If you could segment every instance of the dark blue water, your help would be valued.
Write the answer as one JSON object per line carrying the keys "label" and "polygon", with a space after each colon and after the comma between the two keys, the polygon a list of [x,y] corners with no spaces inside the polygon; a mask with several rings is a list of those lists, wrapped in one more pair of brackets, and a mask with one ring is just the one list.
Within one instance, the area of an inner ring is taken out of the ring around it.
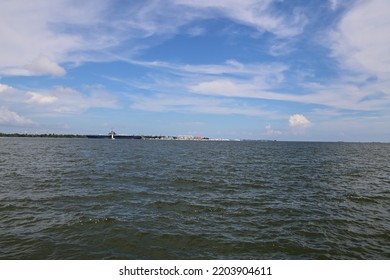
{"label": "dark blue water", "polygon": [[0,259],[390,259],[390,144],[368,143],[242,142],[208,142],[172,141],[9,138],[0,138]]}

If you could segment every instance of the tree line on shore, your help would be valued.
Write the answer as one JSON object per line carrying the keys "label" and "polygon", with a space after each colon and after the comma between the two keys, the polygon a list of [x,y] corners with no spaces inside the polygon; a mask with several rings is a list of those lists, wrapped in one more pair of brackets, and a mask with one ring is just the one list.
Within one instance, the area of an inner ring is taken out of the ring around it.
{"label": "tree line on shore", "polygon": [[38,137],[51,138],[84,138],[88,137],[86,135],[70,134],[60,134],[48,133],[38,134],[20,133],[0,133],[0,137],[33,137],[40,138]]}
{"label": "tree line on shore", "polygon": [[[73,134],[64,134],[44,133],[39,134],[37,133],[33,134],[27,133],[1,133],[0,131],[0,137],[24,137],[45,138],[87,138],[87,135]],[[158,135],[160,136],[148,135],[142,135],[141,134],[140,139],[151,140],[174,140],[181,139],[180,137],[176,136],[164,136]],[[209,139],[205,137],[201,139]]]}

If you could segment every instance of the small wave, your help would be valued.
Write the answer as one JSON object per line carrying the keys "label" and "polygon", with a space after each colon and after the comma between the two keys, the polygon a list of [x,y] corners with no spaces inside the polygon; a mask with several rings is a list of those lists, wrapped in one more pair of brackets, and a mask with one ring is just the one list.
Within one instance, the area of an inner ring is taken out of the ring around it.
{"label": "small wave", "polygon": [[180,201],[155,201],[150,203],[149,202],[148,206],[154,208],[176,207],[182,205],[186,205]]}
{"label": "small wave", "polygon": [[356,203],[375,203],[373,204],[379,203],[378,200],[379,197],[361,196],[353,194],[350,194],[346,196],[347,199]]}
{"label": "small wave", "polygon": [[84,217],[80,219],[78,223],[82,225],[95,224],[113,224],[119,221],[115,218],[109,217],[91,218],[88,218]]}
{"label": "small wave", "polygon": [[2,205],[0,205],[0,211],[10,211],[15,210],[21,208],[13,204],[9,203],[6,204]]}

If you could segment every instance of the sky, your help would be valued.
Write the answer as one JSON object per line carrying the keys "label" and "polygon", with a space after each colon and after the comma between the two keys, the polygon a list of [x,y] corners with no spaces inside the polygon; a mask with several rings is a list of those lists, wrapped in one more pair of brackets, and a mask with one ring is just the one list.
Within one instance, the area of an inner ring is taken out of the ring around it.
{"label": "sky", "polygon": [[86,134],[106,134],[113,128],[118,134],[155,135],[194,135],[214,138],[319,141],[373,141],[390,142],[390,0],[121,0],[14,0],[0,2],[0,132]]}

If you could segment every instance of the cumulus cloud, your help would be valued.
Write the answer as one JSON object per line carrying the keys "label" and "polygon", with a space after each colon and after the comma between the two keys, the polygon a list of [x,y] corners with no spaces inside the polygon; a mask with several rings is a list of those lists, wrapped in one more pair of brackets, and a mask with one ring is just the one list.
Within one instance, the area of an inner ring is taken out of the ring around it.
{"label": "cumulus cloud", "polygon": [[60,66],[56,63],[44,55],[40,55],[31,63],[26,65],[26,69],[28,70],[30,74],[35,75],[45,75],[47,74],[57,76],[64,76],[66,73],[65,69]]}
{"label": "cumulus cloud", "polygon": [[2,125],[15,126],[30,126],[35,124],[33,121],[17,114],[16,112],[11,111],[7,108],[1,105],[0,110],[0,124]]}
{"label": "cumulus cloud", "polygon": [[302,128],[306,128],[311,126],[312,124],[304,115],[300,114],[294,114],[289,117],[289,126],[295,128],[293,127]]}

